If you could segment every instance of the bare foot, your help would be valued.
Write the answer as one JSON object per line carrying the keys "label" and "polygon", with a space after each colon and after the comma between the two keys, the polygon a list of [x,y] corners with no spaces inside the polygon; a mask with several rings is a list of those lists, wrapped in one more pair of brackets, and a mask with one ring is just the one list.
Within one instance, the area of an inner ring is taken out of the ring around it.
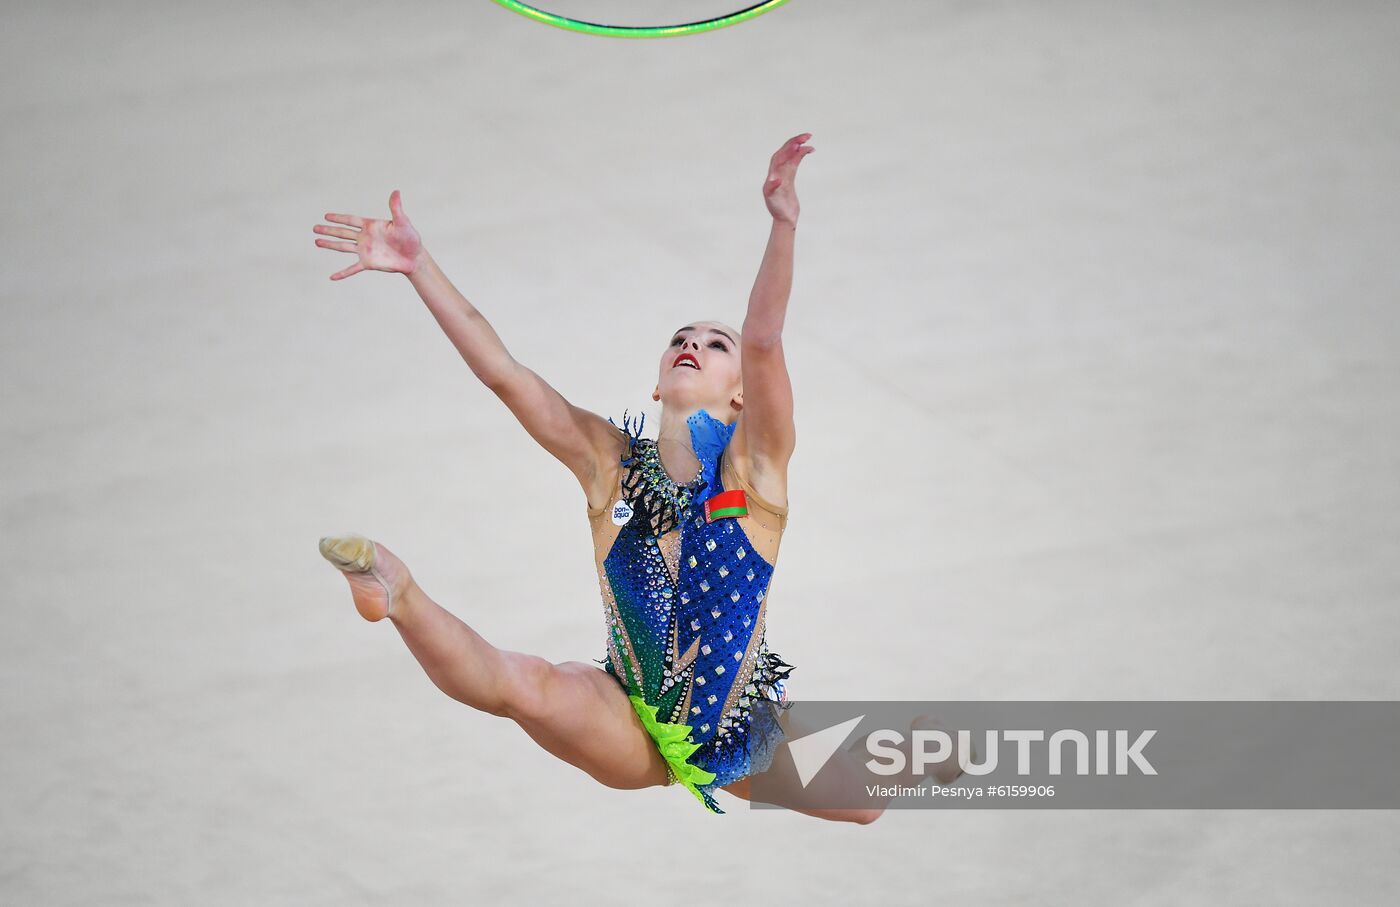
{"label": "bare foot", "polygon": [[370,621],[378,621],[390,616],[414,581],[406,566],[386,547],[360,535],[345,534],[321,538],[319,545],[321,554],[344,574],[350,585],[355,606],[362,617]]}
{"label": "bare foot", "polygon": [[[958,779],[964,772],[959,759],[960,754],[957,733],[950,730],[938,719],[927,716],[920,716],[911,723],[911,729],[928,730],[940,730],[947,734],[952,741],[953,754],[935,765],[931,775],[941,785],[947,785]],[[978,763],[980,755],[975,743],[969,735],[972,753],[966,758],[969,763]]]}

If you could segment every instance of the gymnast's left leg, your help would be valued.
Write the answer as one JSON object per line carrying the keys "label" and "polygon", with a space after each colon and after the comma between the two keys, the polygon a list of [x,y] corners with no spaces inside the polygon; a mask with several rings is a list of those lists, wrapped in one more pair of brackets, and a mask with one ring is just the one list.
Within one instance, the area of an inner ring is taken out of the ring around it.
{"label": "gymnast's left leg", "polygon": [[[889,778],[874,775],[854,753],[844,749],[838,750],[806,787],[800,784],[788,747],[785,743],[777,748],[772,766],[764,778],[762,801],[756,801],[752,794],[749,777],[721,789],[744,799],[777,805],[818,818],[864,824],[873,823],[885,812],[890,794],[854,794],[867,790],[868,784],[889,790]],[[955,743],[953,753],[934,765],[926,774],[936,784],[950,784],[963,774],[959,759],[959,749]],[[785,714],[781,721],[789,739],[800,738],[818,729],[805,727]],[[938,720],[922,715],[911,723],[911,730],[947,730]],[[913,733],[909,733],[899,748],[907,760],[912,760]],[[977,761],[977,751],[975,745],[970,760]],[[833,803],[856,804],[836,808]]]}

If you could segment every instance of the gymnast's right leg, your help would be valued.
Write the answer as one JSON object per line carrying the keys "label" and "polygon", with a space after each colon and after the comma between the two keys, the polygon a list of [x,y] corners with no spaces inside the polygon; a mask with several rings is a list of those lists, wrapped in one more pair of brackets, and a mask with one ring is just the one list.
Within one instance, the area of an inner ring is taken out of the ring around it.
{"label": "gymnast's right leg", "polygon": [[356,608],[368,621],[390,619],[433,683],[449,696],[483,712],[512,719],[543,748],[612,788],[633,789],[665,784],[668,776],[664,761],[618,682],[603,670],[581,661],[556,664],[537,656],[495,648],[468,625],[433,601],[416,583],[407,567],[387,548],[361,536],[347,535],[322,538],[320,551],[349,581]]}

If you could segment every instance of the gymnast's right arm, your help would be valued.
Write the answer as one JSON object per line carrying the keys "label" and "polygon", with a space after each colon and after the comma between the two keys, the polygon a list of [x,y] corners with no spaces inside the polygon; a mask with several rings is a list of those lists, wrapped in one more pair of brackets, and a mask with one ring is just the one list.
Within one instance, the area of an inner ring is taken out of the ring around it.
{"label": "gymnast's right arm", "polygon": [[533,439],[576,474],[592,507],[609,492],[601,485],[610,483],[615,473],[607,467],[618,462],[625,443],[624,432],[596,414],[569,403],[539,375],[514,359],[487,320],[453,285],[425,249],[418,234],[404,212],[397,189],[390,196],[391,221],[328,213],[326,219],[345,227],[314,226],[314,232],[348,241],[317,240],[317,246],[358,254],[357,262],[331,276],[338,281],[368,268],[405,274],[473,373],[504,402]]}
{"label": "gymnast's right arm", "polygon": [[421,252],[421,263],[407,277],[474,374],[507,406],[527,432],[539,444],[572,471],[580,483],[591,507],[597,505],[608,492],[600,483],[609,483],[614,475],[603,464],[618,462],[624,442],[622,432],[597,414],[572,404],[535,371],[514,359],[485,317],[457,290],[426,251]]}

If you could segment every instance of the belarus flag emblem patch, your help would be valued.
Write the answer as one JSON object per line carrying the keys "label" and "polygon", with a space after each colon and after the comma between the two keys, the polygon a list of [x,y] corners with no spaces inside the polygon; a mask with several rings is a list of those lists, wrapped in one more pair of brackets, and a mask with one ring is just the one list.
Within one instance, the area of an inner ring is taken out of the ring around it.
{"label": "belarus flag emblem patch", "polygon": [[748,512],[746,497],[743,489],[733,489],[716,494],[704,502],[705,521],[710,522],[724,518],[746,516]]}

